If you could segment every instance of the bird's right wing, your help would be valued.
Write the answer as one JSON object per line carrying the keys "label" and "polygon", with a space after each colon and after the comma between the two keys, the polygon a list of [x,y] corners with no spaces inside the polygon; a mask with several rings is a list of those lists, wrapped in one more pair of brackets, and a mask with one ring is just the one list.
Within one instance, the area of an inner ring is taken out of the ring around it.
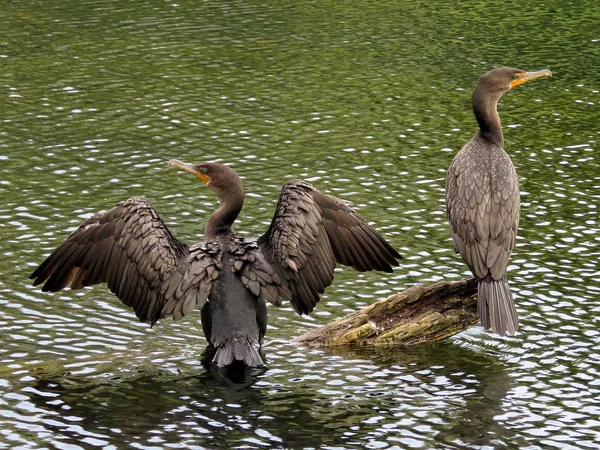
{"label": "bird's right wing", "polygon": [[258,239],[258,244],[265,259],[281,276],[283,288],[288,288],[292,296],[283,296],[292,303],[298,314],[306,314],[311,312],[325,289],[332,282],[336,262],[350,266],[359,271],[376,270],[392,272],[392,266],[397,266],[396,258],[402,258],[395,249],[369,225],[345,202],[334,197],[323,194],[309,184],[301,181],[290,181],[283,186],[278,204],[271,224],[267,232]]}
{"label": "bird's right wing", "polygon": [[196,307],[201,308],[209,295],[212,283],[221,267],[221,256],[218,247],[208,242],[190,248],[174,238],[148,200],[140,197],[131,197],[107,212],[97,213],[82,223],[29,277],[35,279],[34,286],[46,282],[41,290],[55,292],[69,285],[74,289],[105,282],[124,304],[133,308],[140,321],[154,323],[161,318],[172,316],[176,321]]}

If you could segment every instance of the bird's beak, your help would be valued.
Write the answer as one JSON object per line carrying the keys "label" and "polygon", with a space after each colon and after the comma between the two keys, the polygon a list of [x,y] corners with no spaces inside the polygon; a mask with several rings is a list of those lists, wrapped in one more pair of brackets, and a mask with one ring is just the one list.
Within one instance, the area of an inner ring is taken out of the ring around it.
{"label": "bird's beak", "polygon": [[542,77],[551,77],[552,75],[551,71],[547,69],[537,71],[533,72],[523,72],[519,73],[517,78],[513,80],[510,84],[511,88],[518,86],[528,81],[536,79]]}
{"label": "bird's beak", "polygon": [[205,183],[208,183],[210,180],[208,176],[199,171],[198,166],[180,161],[175,159],[167,161],[169,165],[179,168],[193,174],[194,175]]}

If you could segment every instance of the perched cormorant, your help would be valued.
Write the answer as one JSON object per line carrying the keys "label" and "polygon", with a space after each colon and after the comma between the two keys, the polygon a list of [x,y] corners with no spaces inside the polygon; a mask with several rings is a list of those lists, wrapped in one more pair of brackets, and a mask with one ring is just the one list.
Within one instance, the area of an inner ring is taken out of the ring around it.
{"label": "perched cormorant", "polygon": [[133,308],[140,321],[153,323],[170,315],[176,321],[196,308],[201,309],[202,326],[208,341],[216,350],[213,361],[219,366],[229,365],[236,359],[251,367],[264,364],[254,345],[261,345],[266,330],[267,314],[265,300],[280,306],[281,298],[289,300],[298,314],[306,314],[312,311],[324,290],[333,280],[336,262],[361,271],[376,270],[391,272],[401,255],[344,202],[322,193],[304,181],[291,181],[284,184],[270,228],[258,240],[241,238],[235,234],[232,225],[243,207],[244,191],[241,180],[232,168],[218,163],[192,164],[171,160],[169,164],[193,174],[208,185],[218,197],[221,206],[207,220],[204,242],[189,246],[174,238],[147,199],[133,196],[109,211],[98,213],[83,222],[33,273],[34,285],[44,284],[42,291],[59,291],[70,284],[73,290],[103,282],[126,305]]}
{"label": "perched cormorant", "polygon": [[552,75],[549,70],[529,72],[514,68],[500,67],[485,73],[479,78],[472,97],[473,109],[480,129],[475,135],[456,155],[448,170],[446,180],[446,207],[456,251],[460,253],[478,282],[477,312],[483,326],[500,335],[514,334],[518,327],[518,318],[506,274],[509,257],[515,244],[520,212],[520,197],[517,173],[510,158],[503,148],[503,134],[497,110],[497,104],[501,96],[512,88],[531,80]]}

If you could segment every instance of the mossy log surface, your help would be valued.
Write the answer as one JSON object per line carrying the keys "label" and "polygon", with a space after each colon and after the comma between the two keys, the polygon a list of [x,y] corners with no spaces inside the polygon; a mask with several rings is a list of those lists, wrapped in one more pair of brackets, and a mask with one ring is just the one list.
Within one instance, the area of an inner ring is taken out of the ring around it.
{"label": "mossy log surface", "polygon": [[370,345],[375,346],[398,345],[411,345],[426,342],[438,341],[470,328],[477,323],[476,306],[477,285],[473,278],[450,282],[440,282],[427,286],[415,286],[309,332],[295,339],[295,344],[312,347],[324,347],[342,345]]}

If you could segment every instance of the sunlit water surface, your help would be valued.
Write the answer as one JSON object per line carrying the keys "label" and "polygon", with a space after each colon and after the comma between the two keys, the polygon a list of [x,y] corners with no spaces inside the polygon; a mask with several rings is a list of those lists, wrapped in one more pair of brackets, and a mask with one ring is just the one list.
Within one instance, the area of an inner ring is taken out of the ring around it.
{"label": "sunlit water surface", "polygon": [[[0,359],[0,448],[363,448],[580,449],[600,446],[599,226],[600,169],[596,155],[600,130],[600,38],[598,9],[594,2],[523,4],[515,9],[475,0],[442,6],[410,1],[354,2],[172,2],[159,0],[59,2],[37,0],[4,4],[0,24]],[[242,235],[259,236],[268,226],[283,182],[301,177],[326,192],[347,200],[403,253],[403,264],[391,275],[340,270],[312,317],[298,317],[288,305],[270,308],[264,369],[235,374],[216,371],[202,359],[205,343],[197,313],[179,322],[163,321],[153,328],[141,323],[105,287],[48,294],[30,286],[28,275],[83,219],[132,195],[147,195],[175,235],[186,243],[201,240],[206,217],[216,206],[215,196],[198,181],[165,165],[171,157],[192,162],[215,160],[231,163],[244,179],[248,199],[235,229]],[[477,129],[470,108],[470,94],[478,75],[497,65],[512,65],[531,70],[549,67],[556,76],[520,87],[503,98],[500,107],[508,150],[520,173],[522,193],[521,227],[509,274],[522,325],[516,337],[498,338],[477,327],[442,343],[409,348],[326,352],[293,347],[291,338],[414,284],[459,279],[469,272],[453,251],[443,207],[444,174],[452,157]]]}

